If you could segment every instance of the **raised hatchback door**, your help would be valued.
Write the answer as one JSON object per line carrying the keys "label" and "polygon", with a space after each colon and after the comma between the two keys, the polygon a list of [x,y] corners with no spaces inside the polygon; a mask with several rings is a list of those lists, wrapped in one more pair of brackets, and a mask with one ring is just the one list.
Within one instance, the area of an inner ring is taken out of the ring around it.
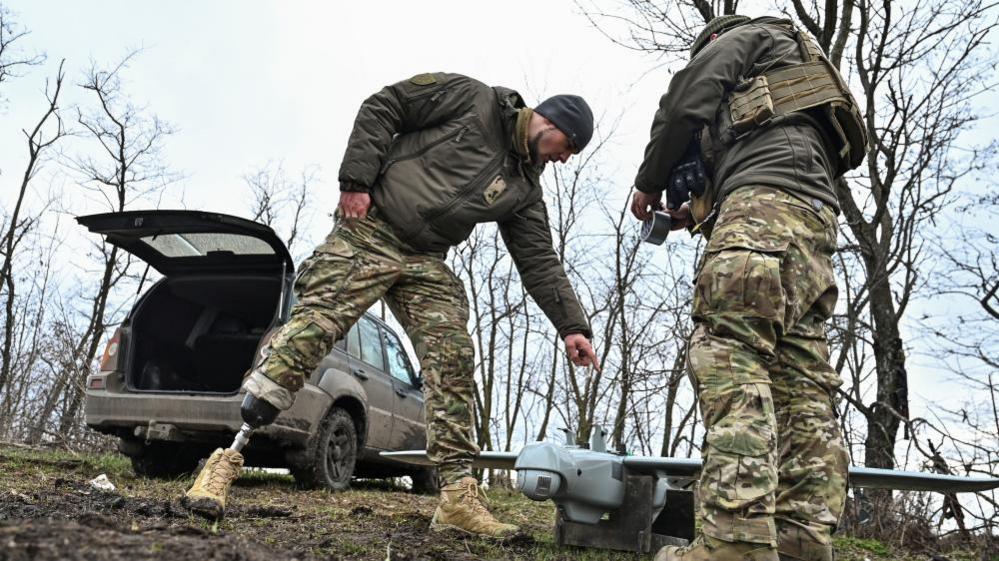
{"label": "raised hatchback door", "polygon": [[145,210],[90,215],[77,217],[77,221],[92,232],[105,235],[107,241],[140,258],[165,275],[184,273],[243,271],[248,272],[280,272],[291,273],[294,269],[294,263],[284,243],[271,228],[252,221],[224,214],[181,210]]}

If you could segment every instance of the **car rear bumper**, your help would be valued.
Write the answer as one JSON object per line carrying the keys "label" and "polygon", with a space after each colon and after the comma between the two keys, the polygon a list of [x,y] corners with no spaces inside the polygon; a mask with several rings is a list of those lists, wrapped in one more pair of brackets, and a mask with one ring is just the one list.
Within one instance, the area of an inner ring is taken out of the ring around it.
{"label": "car rear bumper", "polygon": [[[215,441],[229,439],[241,426],[240,406],[244,394],[226,395],[202,395],[135,392],[118,392],[103,390],[86,390],[85,412],[87,425],[102,432],[123,433],[147,440],[196,441]],[[306,442],[312,428],[311,423],[294,415],[296,407],[281,414],[274,424],[259,429],[254,433],[278,441],[300,445]]]}
{"label": "car rear bumper", "polygon": [[240,407],[242,395],[220,396],[164,394],[160,393],[119,393],[97,390],[88,390],[85,408],[86,423],[93,428],[145,426],[154,423],[167,423],[184,430],[236,431],[241,427]]}

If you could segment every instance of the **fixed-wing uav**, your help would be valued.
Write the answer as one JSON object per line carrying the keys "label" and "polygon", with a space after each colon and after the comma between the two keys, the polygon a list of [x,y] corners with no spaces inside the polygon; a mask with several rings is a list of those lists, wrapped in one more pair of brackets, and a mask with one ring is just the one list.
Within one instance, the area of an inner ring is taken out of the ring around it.
{"label": "fixed-wing uav", "polygon": [[[473,466],[478,468],[511,469],[517,472],[516,488],[533,501],[552,500],[558,507],[559,524],[596,525],[609,513],[638,509],[638,505],[625,504],[630,500],[646,499],[644,490],[637,495],[627,487],[642,479],[651,495],[648,506],[646,534],[655,529],[653,522],[672,507],[668,502],[685,496],[685,506],[675,505],[690,520],[689,529],[693,525],[690,492],[701,468],[701,459],[623,455],[607,451],[603,429],[594,429],[588,448],[574,445],[568,430],[565,445],[545,441],[528,444],[519,452],[502,452],[484,451],[475,459]],[[849,484],[853,487],[955,493],[985,491],[999,487],[999,478],[958,476],[860,467],[850,467]],[[424,450],[382,452],[382,456],[412,464],[431,465]],[[688,533],[672,531],[673,536]]]}

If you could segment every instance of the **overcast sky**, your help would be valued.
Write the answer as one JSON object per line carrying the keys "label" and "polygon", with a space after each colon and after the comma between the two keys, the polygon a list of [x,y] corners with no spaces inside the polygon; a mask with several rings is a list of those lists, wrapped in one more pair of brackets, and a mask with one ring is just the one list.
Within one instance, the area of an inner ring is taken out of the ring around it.
{"label": "overcast sky", "polygon": [[[245,215],[243,173],[270,160],[282,160],[291,172],[309,164],[321,164],[326,187],[316,202],[316,209],[332,210],[336,200],[336,173],[359,103],[382,86],[428,70],[465,73],[491,85],[504,85],[519,90],[530,104],[555,93],[579,93],[589,101],[596,113],[616,117],[629,108],[621,122],[612,159],[620,170],[620,183],[607,186],[609,195],[623,198],[642,154],[653,112],[669,78],[665,69],[641,77],[658,63],[654,58],[617,47],[591,26],[572,1],[480,3],[464,2],[59,2],[18,0],[5,2],[32,34],[21,45],[46,52],[49,63],[5,87],[7,103],[0,132],[4,191],[12,189],[10,172],[22,166],[24,147],[18,130],[36,118],[43,102],[39,93],[60,58],[66,58],[69,81],[77,82],[91,59],[107,65],[137,46],[144,49],[124,74],[128,95],[180,130],[166,142],[167,163],[183,174],[186,206]],[[64,105],[81,100],[81,92],[72,88]]]}
{"label": "overcast sky", "polygon": [[[674,68],[657,59],[617,46],[592,26],[571,0],[483,2],[456,1],[380,2],[104,1],[100,2],[9,0],[3,2],[32,34],[20,41],[21,48],[46,53],[48,61],[0,88],[0,202],[10,204],[27,158],[21,128],[33,125],[45,107],[41,91],[61,59],[66,58],[67,86],[77,84],[91,60],[107,66],[137,47],[143,51],[123,74],[127,96],[179,129],[165,144],[165,161],[184,178],[163,205],[246,215],[249,207],[242,175],[271,161],[281,161],[291,174],[312,163],[321,166],[322,183],[313,202],[312,239],[319,239],[332,225],[326,216],[337,204],[336,174],[359,103],[384,85],[430,70],[465,73],[487,83],[517,88],[531,105],[555,93],[580,93],[608,123],[620,117],[618,131],[605,159],[615,180],[606,186],[610,201],[623,201],[640,161],[652,116]],[[73,184],[53,184],[74,215],[109,210],[95,199],[83,197]],[[912,369],[911,393],[925,396],[924,389],[932,386],[932,370]],[[62,105],[68,108],[85,100],[80,88],[68,87]],[[68,246],[81,243],[83,232],[74,237],[75,225],[64,219]],[[43,189],[49,175],[38,177]],[[659,255],[646,247],[649,259]]]}

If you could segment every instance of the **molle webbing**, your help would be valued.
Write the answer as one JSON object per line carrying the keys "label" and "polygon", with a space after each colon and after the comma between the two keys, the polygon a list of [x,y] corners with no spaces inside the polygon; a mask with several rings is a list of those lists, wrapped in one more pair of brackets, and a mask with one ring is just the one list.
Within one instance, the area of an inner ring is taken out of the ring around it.
{"label": "molle webbing", "polygon": [[783,68],[763,75],[769,88],[775,114],[784,114],[808,109],[834,101],[846,101],[836,79],[828,70],[824,62],[810,62]]}
{"label": "molle webbing", "polygon": [[815,41],[806,33],[792,28],[805,62],[777,69],[745,80],[738,86],[730,101],[732,129],[736,139],[758,128],[773,124],[793,113],[813,109],[821,111],[835,141],[837,176],[857,167],[866,155],[867,132],[853,96],[839,73],[822,53]]}

